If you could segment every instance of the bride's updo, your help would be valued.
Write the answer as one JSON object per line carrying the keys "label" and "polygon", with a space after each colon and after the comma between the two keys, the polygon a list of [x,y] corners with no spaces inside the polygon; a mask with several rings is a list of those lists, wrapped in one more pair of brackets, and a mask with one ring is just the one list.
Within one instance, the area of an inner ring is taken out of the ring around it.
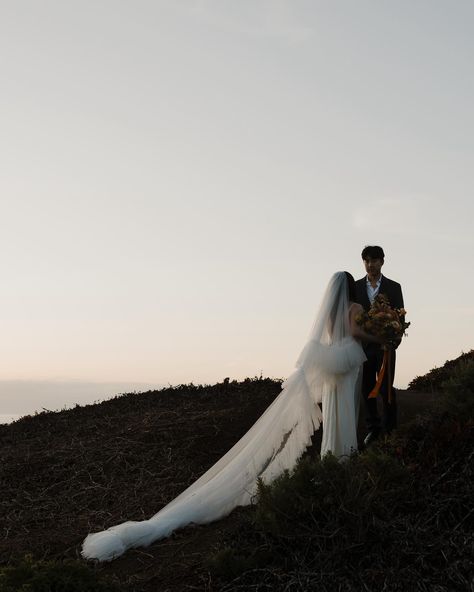
{"label": "bride's updo", "polygon": [[356,298],[356,287],[354,278],[349,272],[345,271],[347,282],[348,296],[349,302],[355,302]]}

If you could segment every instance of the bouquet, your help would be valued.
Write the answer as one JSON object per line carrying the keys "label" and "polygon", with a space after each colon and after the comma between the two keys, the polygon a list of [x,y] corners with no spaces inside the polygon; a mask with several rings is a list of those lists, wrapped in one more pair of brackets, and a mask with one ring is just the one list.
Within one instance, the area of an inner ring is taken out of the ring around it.
{"label": "bouquet", "polygon": [[402,308],[398,309],[391,307],[388,298],[383,294],[378,294],[375,298],[368,312],[364,311],[357,316],[356,322],[365,332],[383,339],[384,343],[382,347],[384,354],[382,365],[378,373],[376,385],[369,395],[369,398],[375,398],[379,393],[385,373],[388,373],[388,400],[391,404],[391,392],[392,388],[391,369],[391,359],[390,350],[398,346],[410,323],[405,321],[406,310]]}
{"label": "bouquet", "polygon": [[368,312],[362,312],[356,319],[357,324],[367,333],[380,337],[386,342],[383,346],[383,350],[395,347],[399,344],[406,330],[411,324],[405,321],[406,310],[402,308],[398,309],[390,307],[388,298],[383,294],[378,294],[375,298]]}

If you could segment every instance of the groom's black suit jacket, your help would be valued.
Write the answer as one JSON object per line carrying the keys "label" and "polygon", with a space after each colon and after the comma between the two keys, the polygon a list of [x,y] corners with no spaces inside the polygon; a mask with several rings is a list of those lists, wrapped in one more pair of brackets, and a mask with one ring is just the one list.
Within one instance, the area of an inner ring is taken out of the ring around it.
{"label": "groom's black suit jacket", "polygon": [[[390,387],[393,383],[395,370],[396,352],[392,349],[390,358],[391,372],[385,374],[384,382],[380,391],[383,403],[383,418],[381,423],[377,408],[377,399],[368,397],[376,382],[377,374],[382,363],[383,353],[381,345],[372,341],[363,345],[367,360],[364,364],[362,380],[362,392],[366,408],[366,421],[369,432],[378,433],[382,425],[389,432],[397,426],[396,390]],[[401,286],[396,282],[382,276],[379,292],[387,297],[391,306],[395,308],[404,308]],[[356,300],[367,312],[371,306],[367,293],[366,277],[356,281]],[[389,394],[391,391],[391,399]]]}
{"label": "groom's black suit jacket", "polygon": [[[404,306],[402,292],[400,284],[394,281],[389,279],[382,275],[382,278],[378,294],[385,294],[391,306],[395,308],[403,308]],[[356,302],[362,305],[367,312],[370,308],[370,302],[367,293],[366,276],[356,281]],[[364,349],[369,350],[380,349],[381,346],[375,343],[368,343],[370,344],[365,344]]]}

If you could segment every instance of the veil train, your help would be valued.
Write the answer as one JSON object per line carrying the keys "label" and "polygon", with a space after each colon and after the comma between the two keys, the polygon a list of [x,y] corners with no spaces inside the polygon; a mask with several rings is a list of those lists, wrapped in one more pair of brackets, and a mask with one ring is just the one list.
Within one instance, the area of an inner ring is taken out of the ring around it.
{"label": "veil train", "polygon": [[250,504],[256,492],[258,477],[268,484],[286,470],[291,470],[310,443],[312,434],[319,428],[323,420],[319,405],[324,395],[336,390],[339,380],[352,371],[358,370],[365,358],[362,348],[350,335],[348,324],[348,299],[345,272],[338,272],[331,279],[307,343],[298,359],[295,370],[282,385],[282,391],[252,427],[227,453],[194,483],[150,519],[143,521],[130,521],[87,536],[83,544],[82,554],[85,559],[111,560],[121,555],[129,548],[149,545],[154,541],[168,536],[175,530],[192,523],[203,524],[217,520],[227,515],[236,507]]}

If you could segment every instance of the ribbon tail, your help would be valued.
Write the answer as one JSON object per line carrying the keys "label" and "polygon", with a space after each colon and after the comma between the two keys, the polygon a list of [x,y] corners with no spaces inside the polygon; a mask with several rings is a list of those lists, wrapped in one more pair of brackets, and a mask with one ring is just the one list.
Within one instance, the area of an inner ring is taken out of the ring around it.
{"label": "ribbon tail", "polygon": [[373,389],[369,394],[368,398],[376,398],[378,395],[383,381],[389,358],[389,354],[388,350],[385,350],[382,365],[378,374],[377,381]]}

